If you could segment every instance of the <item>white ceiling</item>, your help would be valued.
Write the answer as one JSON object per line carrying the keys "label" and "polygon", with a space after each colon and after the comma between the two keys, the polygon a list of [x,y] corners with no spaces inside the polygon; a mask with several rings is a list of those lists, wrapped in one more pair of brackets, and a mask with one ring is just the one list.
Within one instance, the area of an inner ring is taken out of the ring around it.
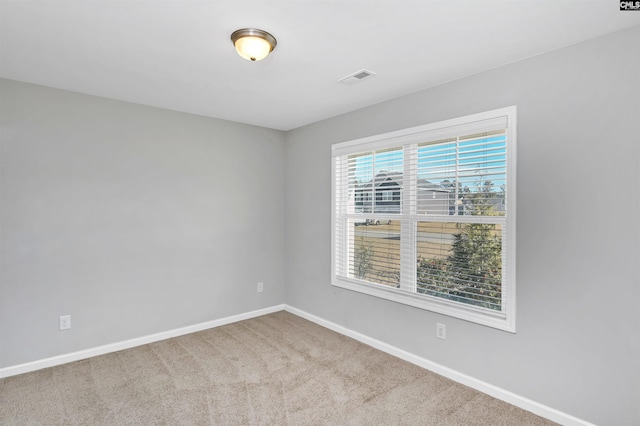
{"label": "white ceiling", "polygon": [[[617,0],[385,0],[287,0],[43,0],[0,0],[0,77],[174,110],[280,129],[287,130],[588,39],[640,24],[640,12],[620,12]],[[252,26],[271,32],[278,40],[277,48],[266,60],[253,63],[238,57],[229,38],[234,30]],[[364,68],[378,75],[349,86],[336,81],[340,78]],[[630,49],[637,48],[637,40],[630,42]]]}

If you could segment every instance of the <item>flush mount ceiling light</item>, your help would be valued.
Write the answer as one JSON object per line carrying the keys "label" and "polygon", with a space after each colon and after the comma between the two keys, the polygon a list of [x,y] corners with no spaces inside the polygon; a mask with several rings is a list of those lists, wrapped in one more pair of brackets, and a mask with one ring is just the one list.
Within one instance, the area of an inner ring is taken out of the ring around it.
{"label": "flush mount ceiling light", "polygon": [[275,37],[265,31],[251,28],[235,30],[231,35],[231,39],[234,44],[237,51],[240,56],[248,60],[257,61],[264,59],[275,47],[277,43]]}

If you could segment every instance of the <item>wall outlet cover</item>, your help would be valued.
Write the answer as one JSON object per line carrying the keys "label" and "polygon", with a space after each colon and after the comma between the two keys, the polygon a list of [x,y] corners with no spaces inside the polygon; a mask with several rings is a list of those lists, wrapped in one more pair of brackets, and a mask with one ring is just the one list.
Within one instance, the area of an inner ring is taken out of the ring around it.
{"label": "wall outlet cover", "polygon": [[69,315],[59,316],[59,330],[66,330],[71,328],[71,316]]}

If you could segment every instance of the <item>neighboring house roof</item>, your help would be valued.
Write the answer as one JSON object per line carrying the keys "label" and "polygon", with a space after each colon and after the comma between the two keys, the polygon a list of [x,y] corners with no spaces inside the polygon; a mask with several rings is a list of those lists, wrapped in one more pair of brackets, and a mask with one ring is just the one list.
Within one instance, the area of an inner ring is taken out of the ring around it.
{"label": "neighboring house roof", "polygon": [[440,192],[447,192],[445,193],[452,192],[449,190],[444,188],[437,184],[435,184],[425,179],[418,179],[417,184],[417,188],[420,189],[430,190]]}
{"label": "neighboring house roof", "polygon": [[[381,171],[374,177],[373,182],[375,182],[375,187],[378,188],[382,186],[390,186],[390,184],[394,184],[401,188],[403,187],[403,172],[393,172]],[[450,192],[450,190],[444,188],[425,179],[418,179],[417,184],[418,189],[442,192]],[[363,191],[370,190],[372,186],[372,181],[369,181],[358,186],[357,190]]]}

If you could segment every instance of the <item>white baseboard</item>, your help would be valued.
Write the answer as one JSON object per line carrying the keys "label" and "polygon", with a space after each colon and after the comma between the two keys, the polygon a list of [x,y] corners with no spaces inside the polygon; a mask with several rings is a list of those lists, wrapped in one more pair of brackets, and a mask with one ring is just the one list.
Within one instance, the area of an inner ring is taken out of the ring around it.
{"label": "white baseboard", "polygon": [[490,384],[421,357],[347,328],[288,305],[282,304],[245,313],[180,328],[84,350],[8,367],[0,368],[0,378],[12,376],[105,354],[208,329],[280,311],[286,311],[356,340],[399,358],[434,372],[443,376],[535,414],[566,426],[596,426],[588,422]]}
{"label": "white baseboard", "polygon": [[298,316],[339,333],[352,338],[377,349],[448,378],[496,398],[562,425],[571,426],[596,426],[588,422],[514,393],[477,379],[444,366],[398,348],[347,328],[288,305],[284,305],[284,310]]}
{"label": "white baseboard", "polygon": [[61,355],[3,368],[0,368],[0,378],[12,376],[54,366],[84,359],[130,348],[204,330],[284,310],[285,305],[276,305],[270,307],[197,324],[154,334],[119,342]]}

